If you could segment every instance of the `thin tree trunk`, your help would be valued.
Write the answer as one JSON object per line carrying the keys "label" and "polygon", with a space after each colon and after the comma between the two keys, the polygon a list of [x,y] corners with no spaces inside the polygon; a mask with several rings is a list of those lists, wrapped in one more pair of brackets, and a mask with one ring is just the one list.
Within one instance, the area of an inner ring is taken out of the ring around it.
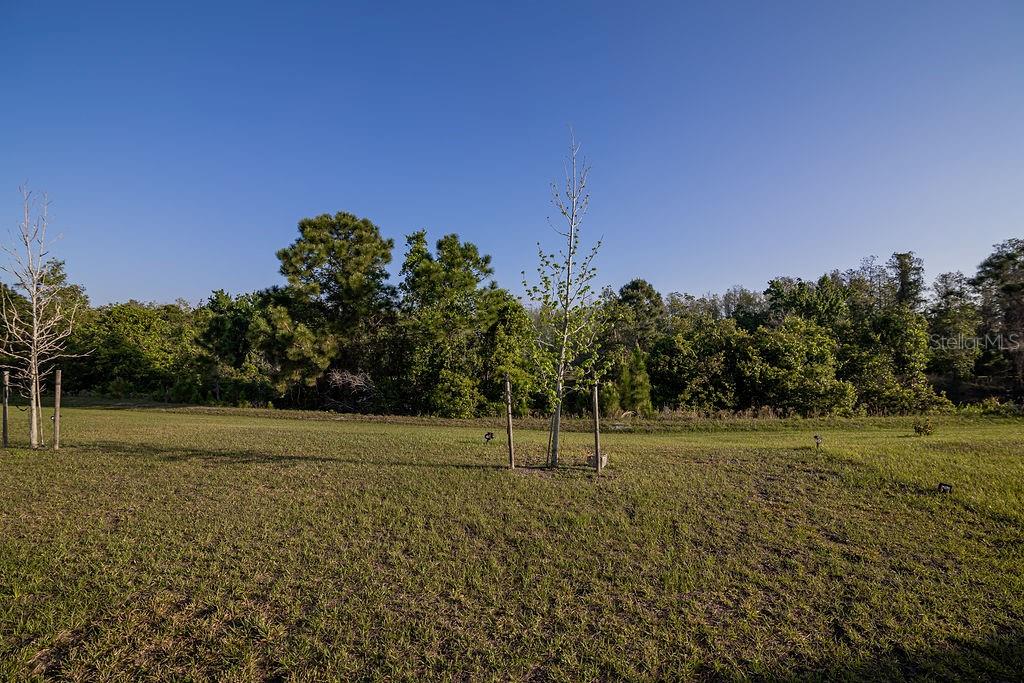
{"label": "thin tree trunk", "polygon": [[560,422],[561,410],[561,402],[560,399],[556,405],[553,417],[552,429],[551,468],[558,467],[559,451]]}
{"label": "thin tree trunk", "polygon": [[550,467],[558,467],[559,457],[560,423],[562,403],[563,401],[564,385],[561,373],[557,379],[556,392],[556,400],[552,422],[551,451]]}
{"label": "thin tree trunk", "polygon": [[38,445],[42,448],[46,448],[45,431],[43,428],[43,421],[42,390],[42,378],[37,371],[35,386],[36,386],[36,395],[37,413],[36,413],[38,437]]}
{"label": "thin tree trunk", "polygon": [[[40,279],[38,275],[34,280],[31,296],[32,312],[32,347],[29,368],[29,390],[32,407],[30,418],[31,448],[39,448],[41,440],[40,420],[41,406],[39,388],[39,376],[40,360],[38,354],[38,347],[40,340],[39,328],[42,309],[39,299]],[[41,265],[37,263],[37,268]]]}
{"label": "thin tree trunk", "polygon": [[30,379],[29,402],[29,419],[30,441],[30,448],[34,449],[38,447],[37,412],[38,412],[37,403],[37,394],[35,388],[35,379],[33,375]]}

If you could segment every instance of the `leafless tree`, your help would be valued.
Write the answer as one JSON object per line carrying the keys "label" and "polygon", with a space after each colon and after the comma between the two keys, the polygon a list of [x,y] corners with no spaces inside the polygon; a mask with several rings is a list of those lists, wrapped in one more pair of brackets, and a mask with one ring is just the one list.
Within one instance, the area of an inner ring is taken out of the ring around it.
{"label": "leafless tree", "polygon": [[23,206],[22,218],[9,242],[2,247],[10,261],[0,267],[12,280],[12,287],[3,286],[0,301],[0,315],[4,366],[12,371],[12,381],[29,401],[30,445],[34,449],[42,445],[41,414],[42,381],[53,372],[55,360],[68,357],[67,341],[73,329],[78,303],[68,297],[62,263],[50,256],[51,241],[47,237],[49,200],[45,194],[38,196],[24,186],[19,188]]}
{"label": "leafless tree", "polygon": [[328,386],[341,392],[344,400],[329,399],[329,402],[344,410],[354,410],[369,401],[375,396],[377,389],[372,377],[366,372],[362,371],[353,372],[346,370],[333,369],[327,372],[326,378]]}

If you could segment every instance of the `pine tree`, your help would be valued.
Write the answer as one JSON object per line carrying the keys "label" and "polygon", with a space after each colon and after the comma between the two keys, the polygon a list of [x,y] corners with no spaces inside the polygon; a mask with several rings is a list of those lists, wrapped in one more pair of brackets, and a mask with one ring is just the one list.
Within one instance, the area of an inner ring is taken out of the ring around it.
{"label": "pine tree", "polygon": [[631,355],[628,363],[624,369],[622,380],[622,404],[628,409],[633,411],[639,415],[648,416],[654,413],[651,398],[651,386],[646,367],[645,355],[638,347]]}

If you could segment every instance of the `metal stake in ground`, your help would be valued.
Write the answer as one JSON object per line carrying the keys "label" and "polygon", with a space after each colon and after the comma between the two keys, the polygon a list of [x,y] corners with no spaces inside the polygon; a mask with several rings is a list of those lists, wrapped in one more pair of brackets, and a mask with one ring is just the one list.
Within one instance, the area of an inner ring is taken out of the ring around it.
{"label": "metal stake in ground", "polygon": [[515,461],[513,435],[512,420],[512,407],[511,388],[509,376],[506,373],[505,379],[506,416],[507,428],[507,437],[509,460],[509,465],[510,469],[515,469]]}

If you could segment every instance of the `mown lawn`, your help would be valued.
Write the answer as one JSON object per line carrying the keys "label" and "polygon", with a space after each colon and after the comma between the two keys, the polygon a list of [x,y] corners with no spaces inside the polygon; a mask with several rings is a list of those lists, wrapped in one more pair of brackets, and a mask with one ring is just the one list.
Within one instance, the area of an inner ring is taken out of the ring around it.
{"label": "mown lawn", "polygon": [[[883,420],[662,434],[606,433],[610,467],[600,480],[581,466],[591,437],[581,433],[567,435],[569,465],[556,473],[530,468],[507,472],[500,422],[458,426],[288,419],[183,411],[75,409],[64,413],[65,449],[54,452],[0,451],[0,678],[217,680],[312,679],[608,680],[702,678],[1019,678],[1024,667],[1024,422],[1004,420],[938,420],[936,435],[915,438],[907,420]],[[537,431],[516,434],[524,456],[539,462],[546,436]],[[951,496],[934,492],[939,480],[954,484]],[[492,428],[499,441],[486,446],[481,435]],[[816,430],[826,439],[820,454],[812,444]]]}

